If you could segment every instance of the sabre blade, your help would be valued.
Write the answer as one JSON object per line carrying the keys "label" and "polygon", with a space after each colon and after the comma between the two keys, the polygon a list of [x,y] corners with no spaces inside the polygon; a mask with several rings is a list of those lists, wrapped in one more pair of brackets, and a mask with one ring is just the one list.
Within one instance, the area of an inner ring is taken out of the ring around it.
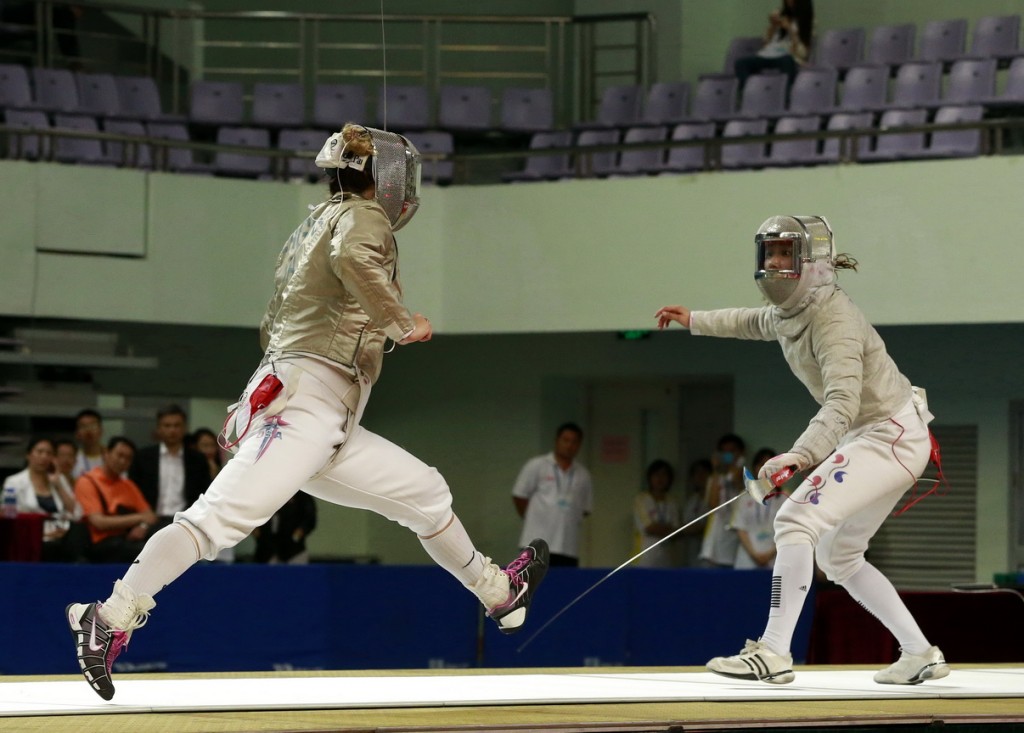
{"label": "sabre blade", "polygon": [[608,573],[584,591],[560,610],[536,631],[517,648],[517,654],[525,648],[557,619],[583,598],[618,572],[659,545],[742,497],[745,493],[740,493],[680,527],[630,558]]}

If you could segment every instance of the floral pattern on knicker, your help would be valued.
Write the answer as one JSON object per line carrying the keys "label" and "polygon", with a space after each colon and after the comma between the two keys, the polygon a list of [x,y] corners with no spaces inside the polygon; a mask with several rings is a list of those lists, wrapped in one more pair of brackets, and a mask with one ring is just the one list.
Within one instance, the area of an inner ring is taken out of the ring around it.
{"label": "floral pattern on knicker", "polygon": [[[827,477],[817,474],[807,477],[799,490],[794,493],[790,500],[803,504],[819,504],[821,500],[821,495],[826,486],[832,481],[837,484],[842,484],[849,472],[847,468],[850,460],[842,454],[837,452],[828,459],[831,464]],[[805,491],[804,484],[808,487]]]}

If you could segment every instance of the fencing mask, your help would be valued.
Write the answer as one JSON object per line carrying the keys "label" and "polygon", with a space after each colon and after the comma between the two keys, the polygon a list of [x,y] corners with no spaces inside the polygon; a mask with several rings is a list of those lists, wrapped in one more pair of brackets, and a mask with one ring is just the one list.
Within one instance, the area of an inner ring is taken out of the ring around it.
{"label": "fencing mask", "polygon": [[332,135],[325,143],[315,160],[316,165],[322,168],[350,168],[361,171],[371,162],[376,191],[375,198],[384,210],[390,222],[393,231],[399,230],[412,218],[419,206],[419,192],[421,176],[421,161],[419,152],[409,140],[401,135],[373,128],[365,127],[372,141],[373,153],[369,156],[358,155],[349,150],[340,132]]}
{"label": "fencing mask", "polygon": [[[812,288],[834,282],[835,245],[831,229],[825,217],[781,215],[768,218],[759,228],[755,236],[755,283],[769,302],[784,309],[795,307]],[[792,253],[791,259],[783,263],[768,256],[788,248]]]}

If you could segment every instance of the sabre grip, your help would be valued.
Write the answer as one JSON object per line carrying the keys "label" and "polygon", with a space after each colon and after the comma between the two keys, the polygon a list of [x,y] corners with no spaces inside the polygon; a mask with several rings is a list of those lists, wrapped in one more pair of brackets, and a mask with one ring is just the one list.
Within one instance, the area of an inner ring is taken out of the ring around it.
{"label": "sabre grip", "polygon": [[777,488],[788,481],[795,473],[795,467],[791,466],[787,466],[772,474],[769,479],[773,487]]}

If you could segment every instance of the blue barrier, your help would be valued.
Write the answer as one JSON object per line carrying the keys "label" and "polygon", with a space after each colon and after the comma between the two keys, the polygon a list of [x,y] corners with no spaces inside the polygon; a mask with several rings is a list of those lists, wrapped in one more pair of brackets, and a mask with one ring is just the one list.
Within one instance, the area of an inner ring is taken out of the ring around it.
{"label": "blue barrier", "polygon": [[[711,656],[737,652],[745,638],[755,638],[763,629],[769,601],[770,573],[758,571],[625,569],[579,602],[521,651],[517,650],[541,625],[608,571],[601,569],[552,569],[533,606],[527,627],[517,635],[503,636],[483,615],[474,597],[442,569],[432,566],[377,566],[321,564],[304,566],[226,565],[201,564],[160,593],[149,625],[138,631],[114,671],[204,672],[297,669],[410,669],[434,667],[552,667],[596,665],[672,666],[702,664]],[[0,674],[13,675],[74,673],[78,670],[64,616],[67,603],[105,598],[123,566],[0,563],[0,585],[3,589],[5,641]],[[794,657],[801,661],[807,654],[813,598],[808,599],[794,641]]]}

